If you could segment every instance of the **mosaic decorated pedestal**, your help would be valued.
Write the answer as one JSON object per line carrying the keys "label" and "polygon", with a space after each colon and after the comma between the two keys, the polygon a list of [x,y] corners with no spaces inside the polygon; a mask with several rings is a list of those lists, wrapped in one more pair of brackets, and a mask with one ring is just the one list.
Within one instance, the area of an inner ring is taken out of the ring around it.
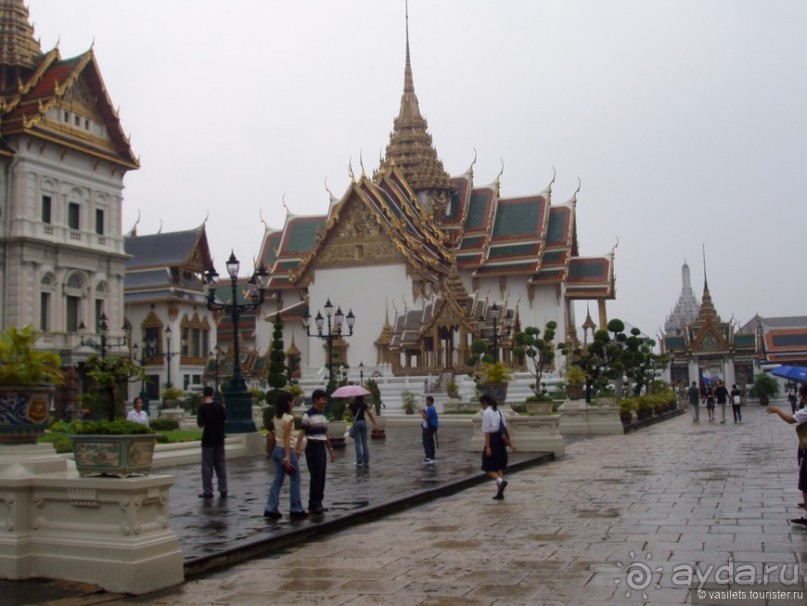
{"label": "mosaic decorated pedestal", "polygon": [[71,435],[76,467],[80,475],[85,476],[95,474],[112,475],[120,477],[126,477],[139,473],[148,473],[151,469],[155,443],[157,435],[153,434],[107,435],[87,435]]}
{"label": "mosaic decorated pedestal", "polygon": [[33,444],[44,432],[47,427],[48,416],[54,389],[53,385],[38,385],[36,386],[0,386],[0,444]]}

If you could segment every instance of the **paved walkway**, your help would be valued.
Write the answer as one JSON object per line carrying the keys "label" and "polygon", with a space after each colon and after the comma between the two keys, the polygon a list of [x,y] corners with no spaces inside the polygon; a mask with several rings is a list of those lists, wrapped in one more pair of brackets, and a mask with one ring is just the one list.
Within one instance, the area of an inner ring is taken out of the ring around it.
{"label": "paved walkway", "polygon": [[[74,604],[235,605],[295,604],[362,605],[452,605],[619,604],[623,603],[690,604],[686,575],[701,575],[713,583],[715,567],[733,567],[737,581],[733,591],[807,590],[807,529],[790,525],[787,519],[800,515],[796,484],[795,431],[776,417],[766,415],[760,406],[748,406],[742,424],[695,424],[685,415],[624,436],[606,436],[570,443],[564,460],[510,474],[506,501],[492,501],[492,485],[479,485],[423,505],[228,568],[170,589],[141,597],[89,596]],[[741,601],[737,593],[726,602],[706,599],[692,603],[762,604],[806,603],[802,600]],[[795,579],[799,585],[774,585],[774,581]]]}

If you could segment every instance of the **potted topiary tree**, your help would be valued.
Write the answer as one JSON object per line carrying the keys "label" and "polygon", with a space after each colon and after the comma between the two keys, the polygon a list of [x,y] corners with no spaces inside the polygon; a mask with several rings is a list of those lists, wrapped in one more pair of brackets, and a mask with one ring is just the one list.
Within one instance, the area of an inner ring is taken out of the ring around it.
{"label": "potted topiary tree", "polygon": [[64,380],[64,376],[60,369],[61,361],[59,355],[54,352],[35,349],[34,345],[40,335],[34,332],[30,325],[20,329],[12,327],[0,332],[0,444],[22,444],[35,443],[38,437],[43,434],[47,426],[50,404],[56,384],[61,384]]}
{"label": "potted topiary tree", "polygon": [[750,396],[759,398],[760,405],[767,406],[770,399],[776,397],[779,393],[779,382],[773,377],[766,373],[760,373],[754,377],[754,381],[750,392]]}

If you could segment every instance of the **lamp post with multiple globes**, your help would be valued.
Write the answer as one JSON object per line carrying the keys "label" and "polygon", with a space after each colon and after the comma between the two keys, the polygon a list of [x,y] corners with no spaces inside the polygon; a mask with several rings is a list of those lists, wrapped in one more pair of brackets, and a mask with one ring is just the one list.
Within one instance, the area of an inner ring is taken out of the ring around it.
{"label": "lamp post with multiple globes", "polygon": [[208,289],[207,306],[211,311],[221,311],[229,314],[233,327],[233,372],[229,387],[224,398],[227,415],[225,431],[229,433],[241,433],[256,432],[256,427],[252,417],[252,398],[247,389],[246,382],[241,372],[239,336],[239,318],[243,312],[257,309],[264,303],[269,274],[262,263],[254,272],[248,283],[251,285],[250,302],[238,303],[238,274],[241,264],[232,251],[226,265],[227,272],[230,278],[231,298],[229,302],[217,300],[217,284],[219,275],[211,265],[205,272],[205,282]]}
{"label": "lamp post with multiple globes", "polygon": [[[339,306],[334,314],[332,302],[328,298],[324,307],[325,317],[319,310],[315,319],[316,333],[311,333],[311,316],[307,311],[303,318],[303,323],[306,328],[307,336],[317,338],[326,341],[327,351],[328,385],[327,390],[329,394],[335,389],[333,370],[333,341],[338,338],[352,336],[356,317],[350,309],[346,317]],[[342,327],[346,324],[349,332],[345,334]]]}

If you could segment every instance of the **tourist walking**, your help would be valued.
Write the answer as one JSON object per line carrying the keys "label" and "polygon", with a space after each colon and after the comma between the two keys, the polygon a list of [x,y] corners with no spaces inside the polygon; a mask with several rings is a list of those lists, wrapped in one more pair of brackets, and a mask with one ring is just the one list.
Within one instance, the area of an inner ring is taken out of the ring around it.
{"label": "tourist walking", "polygon": [[734,384],[730,393],[731,398],[733,415],[735,423],[742,422],[742,414],[741,410],[742,400],[742,396],[741,392],[736,384]]}
{"label": "tourist walking", "polygon": [[201,444],[202,448],[202,459],[201,463],[202,483],[203,490],[199,497],[206,499],[213,499],[213,487],[212,478],[215,470],[220,497],[225,499],[228,495],[227,478],[225,455],[225,431],[226,414],[223,404],[213,401],[214,389],[207,385],[203,390],[203,401],[199,408],[197,415],[197,425],[203,429]]}
{"label": "tourist walking", "polygon": [[292,448],[291,440],[294,427],[294,420],[291,412],[293,396],[287,392],[282,392],[278,395],[275,405],[275,415],[273,419],[273,426],[275,438],[275,446],[272,452],[272,458],[274,466],[274,474],[263,516],[273,519],[278,519],[283,516],[278,510],[280,492],[287,474],[290,478],[290,518],[304,517],[308,514],[303,507],[301,499],[301,475],[298,456]]}
{"label": "tourist walking", "polygon": [[688,397],[689,403],[691,407],[693,420],[695,423],[699,422],[699,414],[700,396],[700,392],[695,381],[694,380],[688,390]]}
{"label": "tourist walking", "polygon": [[711,386],[708,386],[705,391],[705,399],[707,411],[708,418],[710,423],[715,421],[715,396],[714,391]]}
{"label": "tourist walking", "polygon": [[351,428],[351,436],[354,441],[356,460],[355,465],[358,467],[369,467],[370,460],[368,446],[368,437],[367,418],[369,418],[375,430],[377,426],[376,420],[371,410],[365,402],[363,396],[356,396],[353,401],[349,406],[353,421]]}
{"label": "tourist walking", "polygon": [[791,406],[792,413],[795,413],[797,409],[797,400],[798,402],[796,386],[797,385],[790,383],[788,385],[788,393],[787,398]]}
{"label": "tourist walking", "polygon": [[720,408],[721,414],[720,424],[724,424],[726,420],[726,409],[727,401],[729,398],[729,393],[722,380],[718,381],[718,385],[714,392],[714,394],[717,404]]}
{"label": "tourist walking", "polygon": [[[799,506],[807,510],[807,408],[801,408],[792,414],[788,413],[777,407],[771,406],[767,408],[767,413],[772,414],[777,414],[781,419],[790,424],[795,424],[799,435],[799,447],[797,455],[799,466],[799,471],[798,488],[802,494],[802,502]],[[803,516],[791,520],[791,523],[803,526],[807,526],[807,517]],[[800,396],[807,399],[807,385],[802,385],[799,390]]]}
{"label": "tourist walking", "polygon": [[139,397],[134,397],[132,410],[127,414],[127,420],[130,421],[147,426],[149,426],[149,416],[147,412],[143,410],[143,398]]}
{"label": "tourist walking", "polygon": [[331,463],[335,461],[335,455],[327,434],[328,421],[324,413],[328,400],[327,392],[317,388],[312,394],[313,406],[304,413],[296,444],[296,452],[299,457],[302,453],[302,445],[304,437],[306,438],[305,454],[307,467],[310,475],[308,510],[310,514],[320,514],[327,511],[323,504],[327,465],[329,454]]}
{"label": "tourist walking", "polygon": [[428,465],[435,463],[436,459],[435,439],[438,428],[438,415],[434,403],[434,398],[428,395],[425,400],[426,406],[419,411],[423,419],[421,424],[422,428],[422,440],[425,456],[423,463]]}
{"label": "tourist walking", "polygon": [[482,469],[491,479],[495,480],[497,490],[493,500],[503,500],[505,489],[509,483],[503,477],[504,470],[507,468],[508,460],[507,446],[509,441],[505,418],[498,409],[496,401],[489,394],[483,394],[479,400],[482,407],[482,431],[485,437],[485,444],[482,456]]}

